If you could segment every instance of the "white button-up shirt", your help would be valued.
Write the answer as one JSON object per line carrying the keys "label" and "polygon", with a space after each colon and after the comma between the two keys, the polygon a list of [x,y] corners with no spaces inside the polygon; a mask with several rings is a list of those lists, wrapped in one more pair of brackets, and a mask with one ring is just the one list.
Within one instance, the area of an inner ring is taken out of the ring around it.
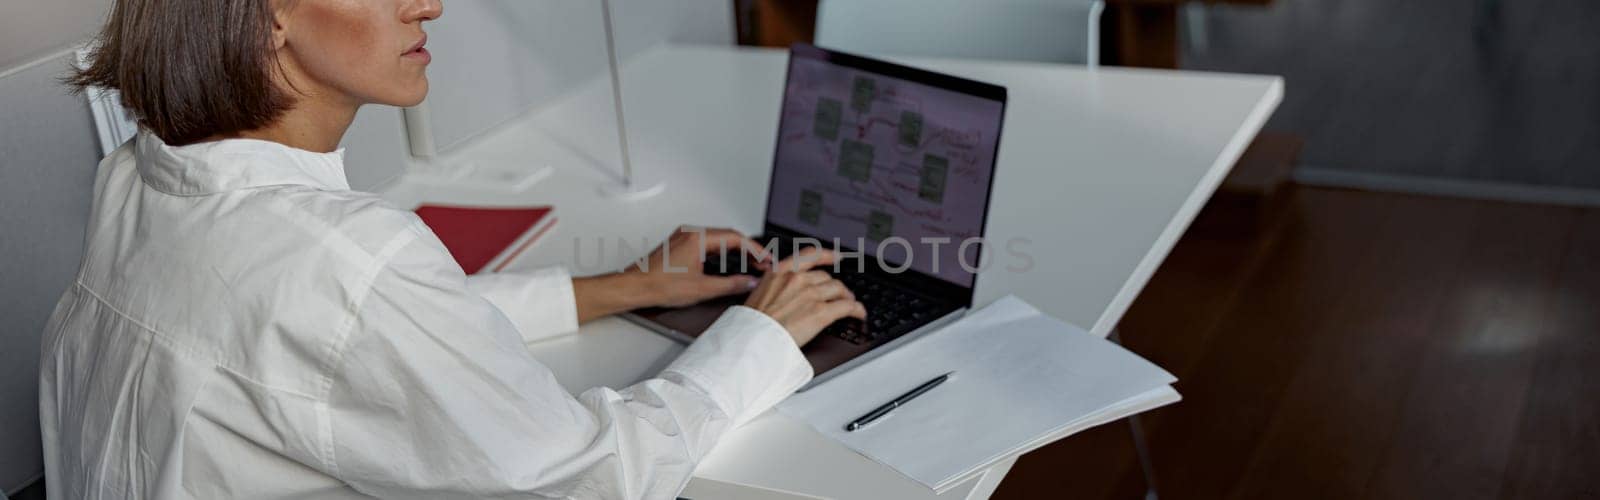
{"label": "white button-up shirt", "polygon": [[40,397],[48,489],[51,498],[671,498],[686,484],[696,464],[725,432],[771,407],[808,381],[812,371],[782,326],[758,311],[734,307],[658,377],[621,390],[597,388],[572,397],[526,349],[525,342],[576,330],[577,319],[570,277],[562,270],[466,277],[434,235],[412,213],[347,187],[340,153],[318,154],[263,141],[232,140],[172,148],[146,133],[101,162],[81,270],[60,301],[44,336]]}

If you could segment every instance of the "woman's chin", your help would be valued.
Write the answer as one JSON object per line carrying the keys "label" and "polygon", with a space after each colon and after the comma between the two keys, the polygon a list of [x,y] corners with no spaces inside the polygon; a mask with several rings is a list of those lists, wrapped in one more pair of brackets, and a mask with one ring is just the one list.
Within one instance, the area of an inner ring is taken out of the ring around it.
{"label": "woman's chin", "polygon": [[399,89],[395,92],[384,94],[372,100],[373,103],[378,104],[400,107],[410,107],[418,105],[426,98],[429,88],[428,82],[425,77],[419,83],[403,89]]}
{"label": "woman's chin", "polygon": [[391,105],[398,107],[411,107],[416,106],[422,103],[426,97],[426,93],[423,93],[414,98],[404,100]]}
{"label": "woman's chin", "polygon": [[424,79],[418,89],[413,92],[395,106],[402,107],[410,107],[415,106],[423,102],[427,95],[429,88],[427,80]]}

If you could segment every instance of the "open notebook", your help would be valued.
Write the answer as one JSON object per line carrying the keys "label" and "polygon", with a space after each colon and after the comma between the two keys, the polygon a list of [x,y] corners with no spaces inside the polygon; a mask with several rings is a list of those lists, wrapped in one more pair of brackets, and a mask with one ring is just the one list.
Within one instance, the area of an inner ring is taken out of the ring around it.
{"label": "open notebook", "polygon": [[[1008,296],[942,329],[915,340],[875,360],[785,401],[779,409],[861,454],[941,493],[1007,458],[1016,456],[1091,427],[1178,401],[1181,397],[1169,385],[1177,380],[1166,371],[1111,342],[1046,315],[1016,297]],[[862,429],[845,431],[848,423],[926,381],[953,370],[947,381]]]}

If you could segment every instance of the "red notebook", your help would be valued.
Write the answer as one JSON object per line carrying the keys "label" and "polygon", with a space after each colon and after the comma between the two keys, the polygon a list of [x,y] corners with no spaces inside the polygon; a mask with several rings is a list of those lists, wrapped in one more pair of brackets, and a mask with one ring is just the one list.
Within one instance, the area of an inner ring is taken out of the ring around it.
{"label": "red notebook", "polygon": [[433,205],[423,205],[415,210],[419,217],[438,237],[467,274],[474,274],[486,269],[491,272],[498,272],[534,243],[554,225],[553,206],[523,207],[476,207]]}

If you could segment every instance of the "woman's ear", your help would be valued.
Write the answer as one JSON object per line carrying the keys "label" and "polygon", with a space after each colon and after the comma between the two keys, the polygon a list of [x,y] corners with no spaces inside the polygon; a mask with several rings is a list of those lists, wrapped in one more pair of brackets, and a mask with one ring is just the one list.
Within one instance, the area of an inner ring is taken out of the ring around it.
{"label": "woman's ear", "polygon": [[272,17],[272,26],[270,34],[270,57],[273,69],[270,73],[274,83],[281,88],[301,95],[305,94],[296,83],[298,67],[293,51],[288,46],[293,17],[293,9],[299,0],[269,0],[268,4]]}
{"label": "woman's ear", "polygon": [[291,17],[290,12],[294,0],[273,0],[269,2],[273,20],[273,25],[271,33],[271,47],[275,52],[286,47]]}

